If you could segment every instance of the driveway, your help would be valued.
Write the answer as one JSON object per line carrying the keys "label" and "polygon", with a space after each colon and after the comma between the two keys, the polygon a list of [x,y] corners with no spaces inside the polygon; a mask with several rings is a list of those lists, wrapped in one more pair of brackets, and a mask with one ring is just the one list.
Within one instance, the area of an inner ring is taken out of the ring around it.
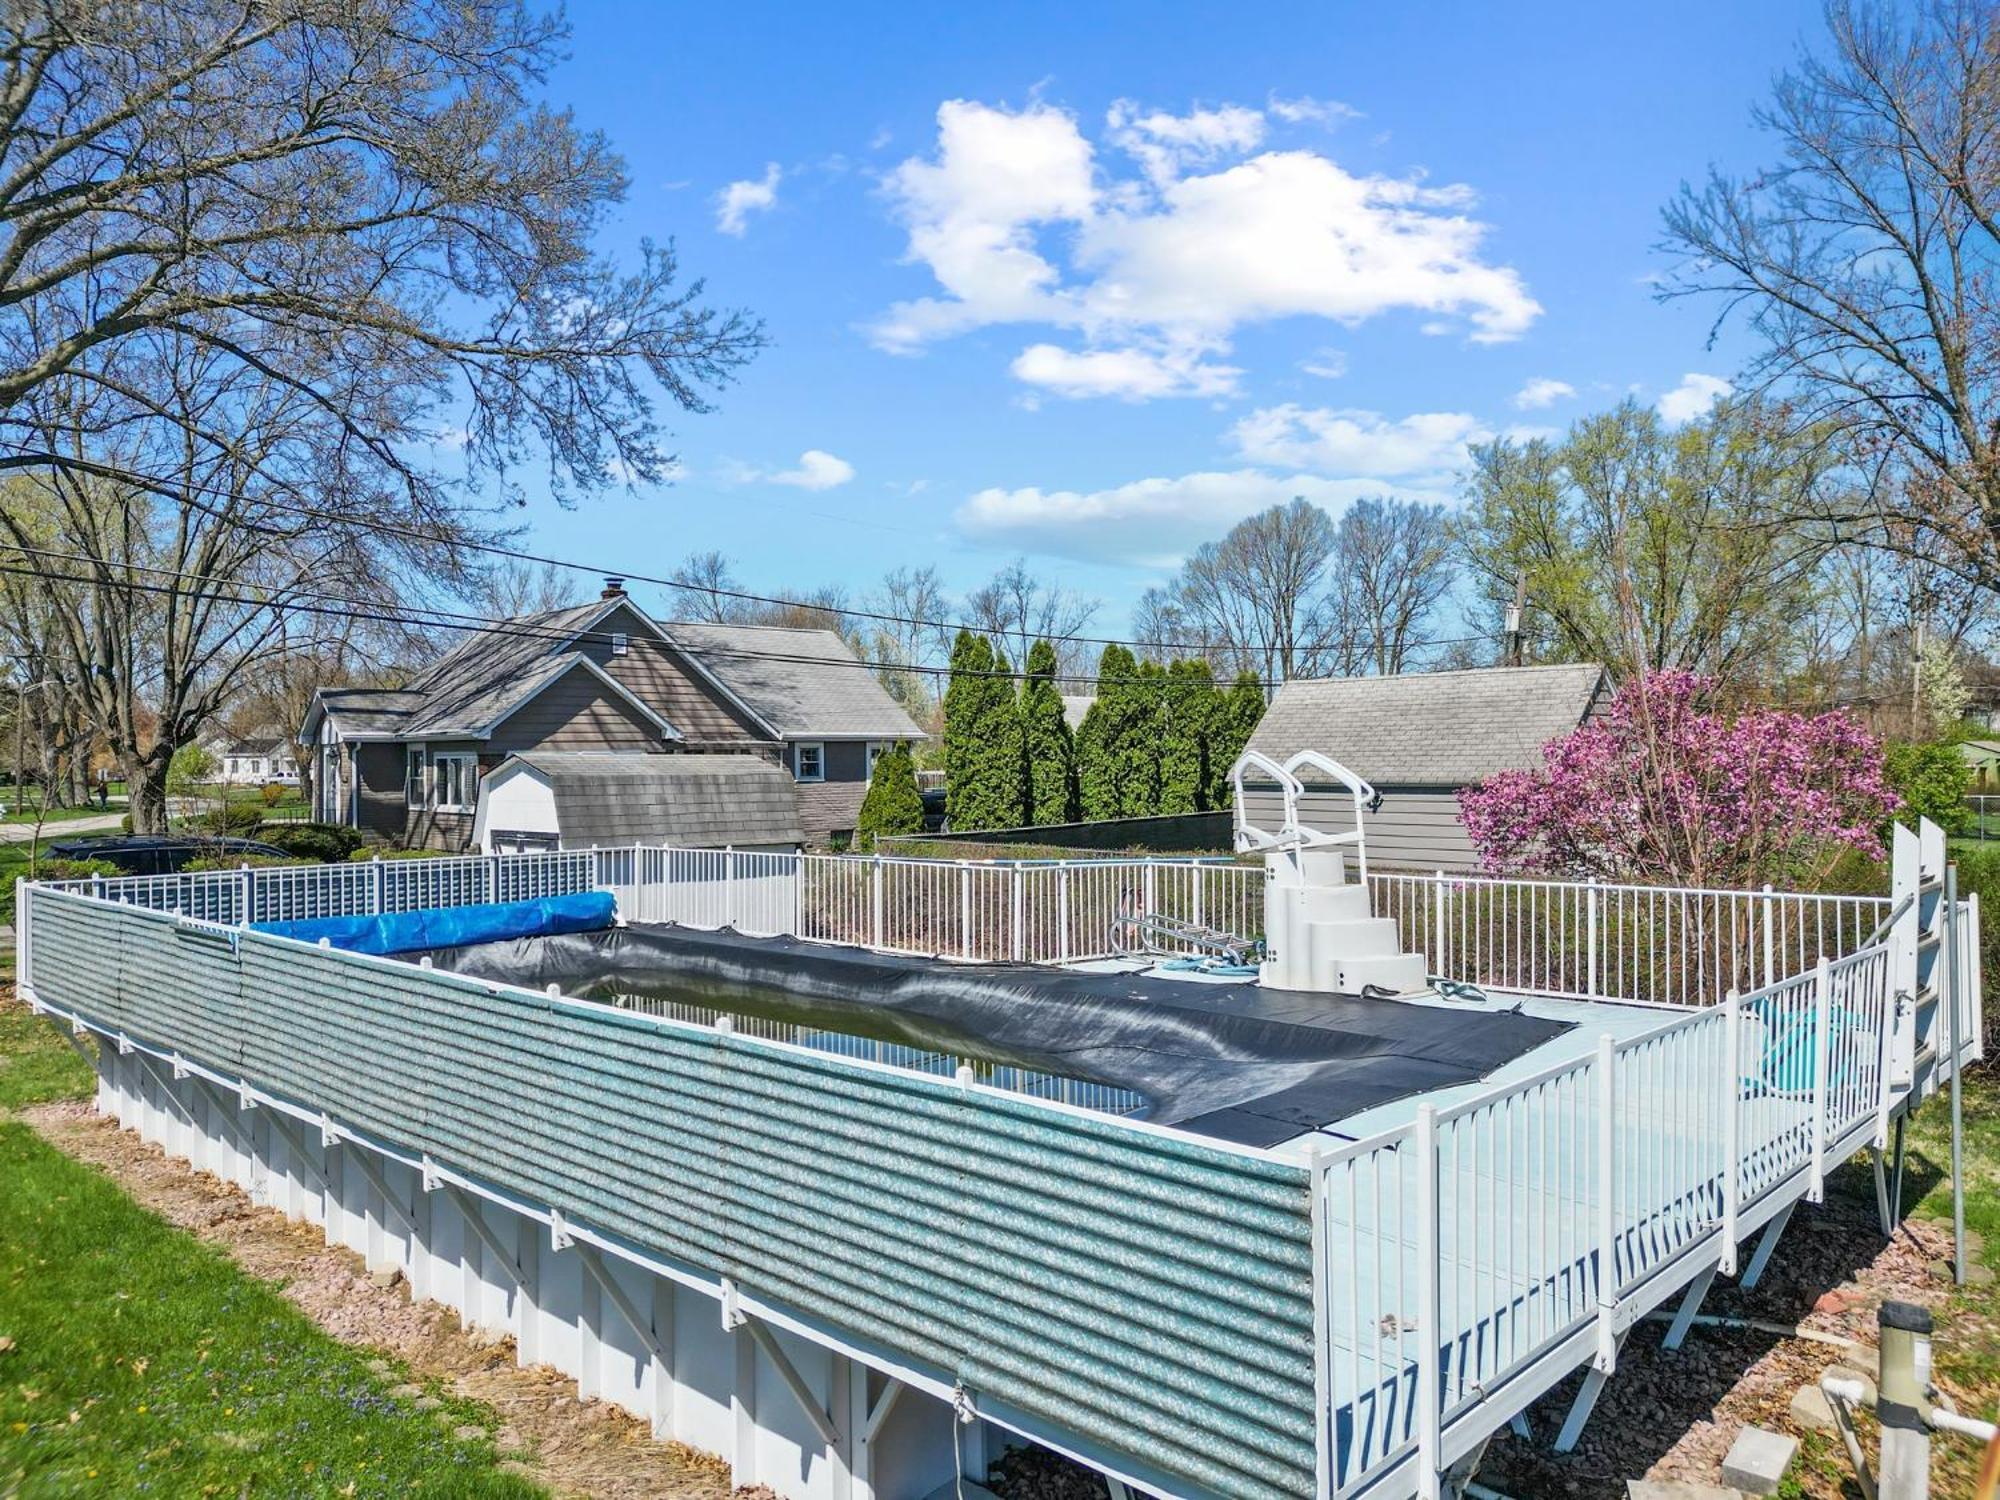
{"label": "driveway", "polygon": [[[79,818],[51,819],[43,824],[40,831],[43,839],[58,838],[74,834],[119,830],[124,815],[122,812],[112,812]],[[32,843],[36,836],[36,826],[30,823],[0,823],[0,843]]]}

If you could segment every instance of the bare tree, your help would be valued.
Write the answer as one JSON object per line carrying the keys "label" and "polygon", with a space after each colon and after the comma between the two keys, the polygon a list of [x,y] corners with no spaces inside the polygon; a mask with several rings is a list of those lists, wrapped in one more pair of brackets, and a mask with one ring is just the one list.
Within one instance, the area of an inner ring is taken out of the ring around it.
{"label": "bare tree", "polygon": [[694,622],[727,623],[743,621],[747,613],[744,602],[736,596],[743,592],[743,586],[733,573],[730,560],[718,550],[688,555],[669,575],[669,607],[676,618]]}
{"label": "bare tree", "polygon": [[580,604],[582,592],[575,571],[551,562],[539,564],[509,559],[479,575],[476,596],[480,606],[498,618],[506,619],[551,612]]}
{"label": "bare tree", "polygon": [[473,578],[462,543],[498,536],[475,507],[481,483],[515,498],[514,470],[534,461],[558,500],[665,471],[653,400],[695,411],[761,340],[753,323],[699,306],[699,287],[677,289],[672,255],[646,247],[624,268],[593,252],[592,240],[624,187],[621,165],[603,141],[532,99],[561,40],[558,27],[501,0],[311,0],[285,7],[15,0],[0,38],[0,469],[32,476],[31,503],[0,507],[5,557],[60,601],[60,640],[75,688],[127,771],[137,829],[161,826],[166,763],[229,699],[241,670],[300,616],[410,580],[449,589]]}
{"label": "bare tree", "polygon": [[927,565],[919,568],[899,566],[886,573],[876,591],[866,598],[868,612],[884,617],[864,622],[871,633],[869,654],[880,666],[880,676],[886,691],[920,720],[936,712],[940,697],[936,676],[929,669],[942,666],[949,651],[951,632],[944,622],[950,608],[936,567]]}
{"label": "bare tree", "polygon": [[1405,672],[1425,645],[1424,634],[1457,579],[1450,526],[1444,507],[1391,499],[1369,499],[1356,502],[1342,514],[1336,530],[1337,558],[1334,567],[1334,591],[1340,600],[1339,617],[1352,623],[1352,635],[1378,675]]}
{"label": "bare tree", "polygon": [[1837,0],[1826,10],[1831,49],[1784,74],[1754,120],[1776,143],[1780,162],[1745,179],[1713,170],[1701,188],[1686,187],[1665,211],[1665,246],[1682,258],[1662,295],[1720,297],[1720,322],[1739,314],[1764,344],[1752,372],[1795,396],[1803,424],[1828,423],[1850,439],[1856,460],[1881,478],[1868,494],[1840,496],[1817,511],[1851,536],[1914,556],[1935,555],[1965,577],[2000,588],[2000,186],[2000,12],[1978,0],[1928,0],[1908,8]]}
{"label": "bare tree", "polygon": [[1184,618],[1225,672],[1249,670],[1269,680],[1315,675],[1325,666],[1329,635],[1335,634],[1323,594],[1337,550],[1336,526],[1325,511],[1299,497],[1239,522],[1220,541],[1205,544],[1185,563],[1173,589]]}
{"label": "bare tree", "polygon": [[1030,573],[1023,559],[1016,559],[966,599],[967,622],[992,638],[1018,667],[1036,640],[1048,640],[1056,650],[1059,677],[1074,676],[1084,668],[1089,643],[1076,639],[1097,614],[1098,602]]}

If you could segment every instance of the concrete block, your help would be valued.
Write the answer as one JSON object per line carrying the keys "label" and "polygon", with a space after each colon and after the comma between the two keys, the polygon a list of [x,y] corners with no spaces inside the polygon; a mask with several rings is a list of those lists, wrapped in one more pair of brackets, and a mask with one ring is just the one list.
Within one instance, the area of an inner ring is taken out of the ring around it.
{"label": "concrete block", "polygon": [[1742,1429],[1722,1463],[1723,1483],[1757,1496],[1776,1494],[1786,1472],[1797,1455],[1799,1444],[1796,1438],[1752,1426]]}
{"label": "concrete block", "polygon": [[1817,1384],[1801,1386],[1790,1401],[1788,1412],[1791,1420],[1800,1427],[1815,1431],[1835,1431],[1835,1423],[1829,1399]]}

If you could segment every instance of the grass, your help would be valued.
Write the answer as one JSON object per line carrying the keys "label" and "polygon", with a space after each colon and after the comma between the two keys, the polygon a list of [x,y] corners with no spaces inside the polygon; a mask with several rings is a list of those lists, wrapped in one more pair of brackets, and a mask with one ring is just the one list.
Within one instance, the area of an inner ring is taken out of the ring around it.
{"label": "grass", "polygon": [[490,1442],[454,1439],[453,1424],[492,1425],[492,1413],[460,1401],[427,1416],[388,1394],[388,1382],[367,1370],[368,1353],[329,1337],[269,1285],[240,1271],[226,1256],[140,1208],[107,1177],[54,1149],[7,1111],[38,1101],[85,1096],[91,1075],[49,1026],[9,1000],[0,1006],[0,1266],[0,1495],[29,1499],[86,1495],[531,1497],[545,1492],[501,1467]]}

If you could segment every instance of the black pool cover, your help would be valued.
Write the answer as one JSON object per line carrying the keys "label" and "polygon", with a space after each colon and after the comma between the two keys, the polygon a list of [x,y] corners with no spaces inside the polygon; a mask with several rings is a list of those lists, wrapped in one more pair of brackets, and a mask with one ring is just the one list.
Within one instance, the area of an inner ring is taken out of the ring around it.
{"label": "black pool cover", "polygon": [[1148,974],[1107,974],[1021,965],[970,965],[778,938],[757,938],[671,926],[635,925],[596,932],[509,940],[434,952],[436,965],[478,977],[589,998],[644,996],[791,1021],[1128,1089],[1150,1101],[1137,1117],[1248,1145],[1269,1146],[1399,1097],[1474,1081],[1571,1027],[1499,1008],[1483,1011],[1268,989],[1253,982],[1202,983]]}

